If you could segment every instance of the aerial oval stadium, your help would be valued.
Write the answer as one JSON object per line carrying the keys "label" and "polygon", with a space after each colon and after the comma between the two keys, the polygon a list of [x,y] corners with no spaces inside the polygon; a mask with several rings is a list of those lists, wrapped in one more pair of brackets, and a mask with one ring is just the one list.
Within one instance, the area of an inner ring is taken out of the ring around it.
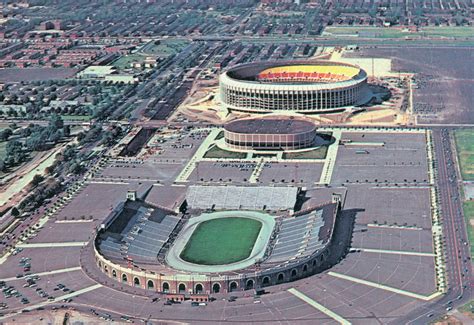
{"label": "aerial oval stadium", "polygon": [[333,195],[332,201],[295,212],[294,208],[301,189],[297,187],[233,186],[195,186],[189,188],[186,195],[187,215],[146,203],[143,199],[128,199],[118,204],[100,225],[94,241],[95,262],[101,271],[111,279],[122,284],[167,294],[201,294],[226,293],[265,287],[304,278],[322,271],[326,266],[332,247],[334,229],[340,206],[339,196]]}
{"label": "aerial oval stadium", "polygon": [[231,111],[236,111],[258,113],[289,111],[304,113],[320,113],[340,111],[350,106],[357,105],[361,100],[367,81],[367,73],[359,67],[351,64],[328,61],[280,61],[276,62],[259,62],[234,66],[220,75],[220,99],[225,108]]}

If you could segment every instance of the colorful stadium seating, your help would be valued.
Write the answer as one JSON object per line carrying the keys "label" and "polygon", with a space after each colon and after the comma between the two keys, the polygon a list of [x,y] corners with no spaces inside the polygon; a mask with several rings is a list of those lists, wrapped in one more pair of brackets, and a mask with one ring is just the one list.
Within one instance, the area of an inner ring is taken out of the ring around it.
{"label": "colorful stadium seating", "polygon": [[344,66],[334,66],[330,65],[326,66],[316,66],[296,65],[294,66],[286,66],[267,69],[259,73],[257,77],[258,80],[264,82],[287,81],[323,82],[340,81],[347,80],[358,74],[358,69],[354,67]]}

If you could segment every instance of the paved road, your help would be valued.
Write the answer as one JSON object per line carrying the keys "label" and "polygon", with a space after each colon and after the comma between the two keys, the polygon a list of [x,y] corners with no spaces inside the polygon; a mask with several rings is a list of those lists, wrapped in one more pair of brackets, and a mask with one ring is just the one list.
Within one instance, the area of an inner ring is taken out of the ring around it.
{"label": "paved road", "polygon": [[468,302],[472,296],[473,286],[469,244],[467,240],[466,228],[461,203],[461,198],[459,192],[455,161],[453,155],[452,144],[450,140],[449,133],[447,129],[438,128],[433,130],[433,140],[437,165],[437,183],[440,195],[440,201],[441,211],[443,218],[443,232],[445,239],[445,251],[448,286],[448,292],[439,300],[429,305],[424,306],[420,309],[414,311],[406,316],[402,319],[398,319],[396,323],[425,324],[430,320],[435,319],[446,313],[446,309],[451,306],[453,309]]}

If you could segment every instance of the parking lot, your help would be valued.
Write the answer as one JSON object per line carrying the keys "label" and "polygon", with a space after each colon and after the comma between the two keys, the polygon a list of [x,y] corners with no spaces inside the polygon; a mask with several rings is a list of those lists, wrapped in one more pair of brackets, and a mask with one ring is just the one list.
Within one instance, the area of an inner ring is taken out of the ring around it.
{"label": "parking lot", "polygon": [[334,171],[332,182],[337,184],[348,183],[373,183],[398,185],[420,183],[426,183],[428,179],[426,153],[426,145],[424,133],[370,133],[344,132],[342,136],[342,141],[349,141],[344,145],[340,145],[338,150],[337,165]]}
{"label": "parking lot", "polygon": [[277,162],[270,162],[265,164],[259,177],[259,182],[265,184],[270,184],[274,183],[283,184],[291,184],[289,185],[297,184],[301,185],[303,184],[310,185],[319,182],[323,167],[323,163],[307,163]]}
{"label": "parking lot", "polygon": [[232,161],[226,162],[214,162],[202,161],[198,163],[188,179],[190,182],[209,182],[244,183],[248,182],[257,163],[241,162],[237,161],[233,162]]}
{"label": "parking lot", "polygon": [[[0,277],[8,279],[7,285],[17,287],[23,296],[8,298],[8,307],[38,306],[48,300],[35,290],[40,287],[44,293],[62,299],[49,303],[54,306],[92,306],[83,312],[109,319],[104,312],[117,321],[121,315],[140,315],[156,320],[172,320],[200,323],[223,321],[272,323],[276,320],[305,324],[333,324],[334,320],[287,290],[294,289],[355,324],[387,323],[421,305],[436,289],[430,213],[430,184],[423,181],[427,172],[425,135],[421,133],[407,133],[359,132],[343,130],[342,139],[351,140],[351,145],[338,145],[331,183],[327,186],[318,185],[324,163],[229,160],[224,161],[199,161],[186,182],[173,184],[174,176],[158,182],[156,175],[169,173],[168,167],[178,174],[197,147],[180,148],[182,162],[169,163],[172,155],[159,157],[156,153],[138,163],[111,161],[96,175],[25,244],[23,250],[2,265]],[[145,290],[129,287],[108,279],[96,269],[93,256],[81,251],[80,243],[89,241],[95,228],[108,214],[117,203],[124,200],[127,190],[134,189],[140,194],[149,191],[147,198],[151,203],[175,209],[184,198],[188,186],[198,183],[219,184],[249,184],[252,177],[259,180],[257,184],[297,185],[307,187],[307,192],[298,204],[304,209],[328,202],[333,192],[343,194],[345,215],[352,215],[354,219],[350,253],[327,271],[304,279],[267,288],[268,293],[255,302],[250,292],[240,292],[236,301],[230,302],[218,299],[204,306],[192,306],[189,302],[169,305],[140,296]],[[26,273],[18,261],[25,257],[31,257],[31,274],[41,274],[37,286],[23,288],[26,278],[15,278],[21,273]],[[72,296],[61,297],[68,294],[57,287],[59,283],[74,291]],[[43,243],[56,243],[57,247],[34,247]],[[366,150],[370,153],[356,154],[355,150]],[[21,298],[27,298],[30,303],[22,305]],[[403,178],[417,178],[416,182],[407,180]],[[100,280],[101,286],[94,285]]]}

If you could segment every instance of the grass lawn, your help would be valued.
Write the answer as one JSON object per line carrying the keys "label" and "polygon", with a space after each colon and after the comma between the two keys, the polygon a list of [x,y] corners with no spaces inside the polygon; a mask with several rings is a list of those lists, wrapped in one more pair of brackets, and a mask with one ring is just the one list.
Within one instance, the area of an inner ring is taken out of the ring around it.
{"label": "grass lawn", "polygon": [[240,261],[248,257],[252,250],[256,239],[262,226],[261,222],[247,218],[230,217],[226,218],[214,219],[203,222],[197,226],[182,252],[180,256],[183,260],[196,264],[211,265],[219,265],[232,263]]}
{"label": "grass lawn", "polygon": [[[403,32],[402,29],[375,27],[342,26],[338,27],[326,27],[323,32],[338,36],[356,36],[360,34],[368,33],[368,37],[373,38],[402,38],[406,36],[415,35],[407,32]],[[362,38],[367,36],[361,35]],[[370,36],[371,33],[374,36]]]}
{"label": "grass lawn", "polygon": [[474,300],[471,300],[471,301],[460,307],[457,309],[462,313],[464,313],[468,315],[472,318],[474,318]]}
{"label": "grass lawn", "polygon": [[[474,181],[474,128],[469,129],[455,130],[455,139],[461,173],[463,180]],[[462,204],[466,220],[466,224],[471,250],[471,257],[474,257],[474,201],[467,201]]]}
{"label": "grass lawn", "polygon": [[65,121],[84,121],[86,122],[90,121],[91,117],[87,115],[61,115],[61,118]]}
{"label": "grass lawn", "polygon": [[204,158],[221,158],[238,159],[242,159],[246,157],[247,155],[246,153],[236,152],[225,150],[220,148],[216,145],[215,145],[207,151],[204,155]]}
{"label": "grass lawn", "polygon": [[471,251],[471,257],[474,257],[474,201],[467,201],[463,203],[463,208],[466,220],[466,224]]}
{"label": "grass lawn", "polygon": [[131,68],[131,63],[136,62],[142,62],[145,58],[145,56],[141,54],[133,54],[125,55],[113,62],[113,66],[114,66],[119,69],[124,69]]}
{"label": "grass lawn", "polygon": [[310,151],[299,152],[295,153],[284,153],[283,155],[283,159],[323,159],[325,158],[327,154],[328,146],[322,146]]}
{"label": "grass lawn", "polygon": [[216,140],[218,140],[224,138],[224,131],[220,131],[222,132],[219,132],[215,139]]}
{"label": "grass lawn", "polygon": [[423,27],[418,34],[434,37],[448,37],[461,38],[466,37],[473,38],[474,32],[474,28],[470,26],[463,26],[455,27],[457,26],[448,27],[442,26],[444,27]]}
{"label": "grass lawn", "polygon": [[457,149],[460,165],[461,172],[463,180],[474,181],[474,129],[464,129],[455,131],[455,137]]}
{"label": "grass lawn", "polygon": [[2,141],[4,142],[0,142],[0,159],[1,159],[5,158],[6,152],[6,146],[8,142],[6,141]]}
{"label": "grass lawn", "polygon": [[453,26],[448,27],[444,26],[436,27],[423,27],[417,32],[410,32],[402,27],[385,27],[351,26],[329,26],[324,29],[324,32],[336,36],[356,36],[362,32],[362,34],[367,33],[367,35],[363,35],[360,37],[379,38],[394,38],[417,37],[437,37],[460,38],[473,37],[474,33],[474,28],[469,26],[463,26],[459,27]]}
{"label": "grass lawn", "polygon": [[143,47],[142,52],[147,55],[155,55],[159,57],[166,57],[175,54],[179,52],[189,44],[188,40],[176,39],[166,39],[160,41],[160,44],[156,45],[152,42],[150,42]]}

